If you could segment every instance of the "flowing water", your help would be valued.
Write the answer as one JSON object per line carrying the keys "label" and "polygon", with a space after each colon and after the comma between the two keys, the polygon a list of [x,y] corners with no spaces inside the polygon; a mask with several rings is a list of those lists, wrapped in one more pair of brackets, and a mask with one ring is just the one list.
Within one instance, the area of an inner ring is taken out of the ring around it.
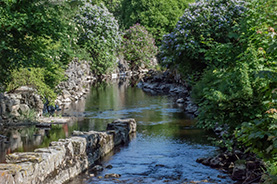
{"label": "flowing water", "polygon": [[[194,128],[195,121],[185,114],[183,108],[174,103],[174,99],[167,96],[148,94],[135,87],[131,87],[125,83],[102,84],[92,88],[91,92],[83,105],[67,110],[68,114],[77,116],[81,115],[85,117],[83,120],[70,125],[56,125],[51,129],[39,129],[34,127],[28,128],[17,128],[5,136],[9,137],[8,142],[0,144],[1,158],[8,152],[19,151],[31,151],[38,147],[44,147],[53,140],[70,136],[72,130],[80,130],[84,131],[91,130],[105,130],[107,124],[118,118],[134,118],[137,122],[137,132],[133,137],[129,144],[117,148],[111,153],[102,159],[99,163],[104,166],[104,171],[95,173],[89,170],[85,173],[77,177],[69,183],[72,184],[86,183],[90,184],[95,183],[184,183],[192,181],[197,181],[200,183],[232,183],[232,181],[221,172],[203,165],[196,162],[197,158],[210,156],[215,153],[216,148],[212,146],[208,140],[209,133],[199,129]],[[121,174],[120,178],[112,179],[103,177],[111,173]],[[110,169],[106,168],[110,164]]]}
{"label": "flowing water", "polygon": [[[196,158],[209,156],[215,153],[216,148],[210,145],[208,138],[210,135],[202,130],[194,128],[195,121],[186,116],[183,108],[174,103],[174,99],[167,96],[147,94],[140,89],[129,87],[123,84],[121,85],[116,83],[108,86],[102,86],[92,90],[90,95],[86,102],[86,119],[84,120],[92,129],[105,130],[106,124],[117,118],[132,118],[136,119],[138,125],[136,134],[128,145],[121,147],[101,160],[100,164],[105,168],[104,171],[96,173],[90,170],[76,178],[71,183],[149,183],[183,183],[193,181],[197,181],[200,183],[233,183],[229,178],[222,179],[217,176],[226,176],[222,173],[196,162]],[[116,179],[104,178],[105,174],[118,173],[122,176]],[[113,167],[109,169],[105,167],[110,165]]]}

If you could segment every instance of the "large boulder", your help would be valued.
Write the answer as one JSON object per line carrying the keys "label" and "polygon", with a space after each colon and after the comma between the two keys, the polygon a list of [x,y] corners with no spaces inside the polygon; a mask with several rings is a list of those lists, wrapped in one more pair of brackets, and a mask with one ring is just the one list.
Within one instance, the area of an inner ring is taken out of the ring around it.
{"label": "large boulder", "polygon": [[21,86],[13,91],[12,93],[8,93],[6,92],[1,94],[0,101],[0,114],[1,118],[7,120],[6,122],[10,122],[8,120],[12,119],[13,120],[18,120],[21,115],[27,115],[30,111],[32,108],[37,114],[39,117],[42,113],[43,105],[43,101],[42,101],[40,96],[38,95],[36,90],[30,87],[26,86]]}

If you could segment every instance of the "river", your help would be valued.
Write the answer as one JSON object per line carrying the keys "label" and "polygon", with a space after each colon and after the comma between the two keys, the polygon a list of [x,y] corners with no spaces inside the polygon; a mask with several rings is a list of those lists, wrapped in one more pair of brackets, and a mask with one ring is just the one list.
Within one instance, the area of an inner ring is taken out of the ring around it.
{"label": "river", "polygon": [[[133,137],[129,144],[121,146],[105,157],[98,164],[102,165],[105,169],[100,172],[96,172],[89,170],[72,180],[69,184],[94,183],[184,183],[192,181],[197,181],[200,183],[233,183],[229,177],[219,171],[195,162],[197,158],[210,156],[216,153],[216,147],[212,146],[208,138],[211,134],[200,129],[194,127],[195,121],[185,114],[183,107],[176,104],[173,98],[163,95],[154,95],[143,92],[141,89],[129,86],[128,82],[115,82],[107,84],[102,83],[92,88],[90,93],[81,106],[75,105],[75,108],[70,108],[64,112],[70,115],[80,116],[84,117],[83,120],[70,125],[56,125],[50,129],[39,129],[35,127],[19,127],[11,129],[9,133],[3,133],[8,137],[8,141],[0,144],[1,158],[2,163],[6,153],[17,151],[31,151],[38,147],[46,147],[51,141],[70,136],[73,130],[80,130],[84,131],[91,130],[105,130],[107,124],[118,118],[134,118],[137,122],[137,133]],[[105,174],[114,173],[119,174],[122,176],[116,179],[104,178]],[[109,164],[110,168],[105,168]]]}

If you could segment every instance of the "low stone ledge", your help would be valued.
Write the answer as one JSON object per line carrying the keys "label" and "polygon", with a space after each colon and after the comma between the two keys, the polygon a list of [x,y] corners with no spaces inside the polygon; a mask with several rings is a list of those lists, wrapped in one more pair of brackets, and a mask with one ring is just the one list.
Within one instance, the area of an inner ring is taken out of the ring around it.
{"label": "low stone ledge", "polygon": [[96,161],[111,151],[116,146],[129,140],[129,134],[130,134],[136,131],[136,121],[133,119],[120,119],[113,122],[107,126],[107,132],[99,132],[95,131],[85,132],[74,131],[73,137],[51,142],[49,148],[41,148],[37,149],[33,152],[21,153],[14,153],[6,156],[6,160],[7,164],[0,164],[0,184],[8,184],[13,183],[18,184],[53,183],[63,183],[74,177],[93,165],[95,161]]}
{"label": "low stone ledge", "polygon": [[41,117],[37,119],[37,122],[39,122],[38,125],[41,124],[67,124],[74,123],[79,120],[81,120],[84,118],[82,117]]}

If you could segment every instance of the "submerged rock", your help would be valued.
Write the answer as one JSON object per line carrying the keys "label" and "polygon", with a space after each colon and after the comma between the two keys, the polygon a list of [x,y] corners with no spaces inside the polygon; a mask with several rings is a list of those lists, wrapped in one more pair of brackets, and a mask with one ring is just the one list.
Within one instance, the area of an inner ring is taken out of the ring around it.
{"label": "submerged rock", "polygon": [[93,167],[92,170],[92,171],[97,172],[103,171],[104,170],[103,166],[99,165],[97,165]]}
{"label": "submerged rock", "polygon": [[176,103],[184,103],[186,101],[182,98],[181,98],[177,100]]}
{"label": "submerged rock", "polygon": [[114,167],[112,165],[108,165],[104,168],[111,169]]}
{"label": "submerged rock", "polygon": [[122,176],[120,174],[110,173],[112,174],[107,174],[103,177],[106,178],[119,178]]}
{"label": "submerged rock", "polygon": [[254,180],[258,182],[261,178],[264,169],[264,165],[261,160],[258,160],[254,154],[246,153],[241,152],[243,151],[237,150],[232,151],[234,152],[227,151],[210,158],[198,158],[196,161],[205,165],[222,170],[226,172],[230,175],[233,180],[244,182],[246,183],[251,181]]}

